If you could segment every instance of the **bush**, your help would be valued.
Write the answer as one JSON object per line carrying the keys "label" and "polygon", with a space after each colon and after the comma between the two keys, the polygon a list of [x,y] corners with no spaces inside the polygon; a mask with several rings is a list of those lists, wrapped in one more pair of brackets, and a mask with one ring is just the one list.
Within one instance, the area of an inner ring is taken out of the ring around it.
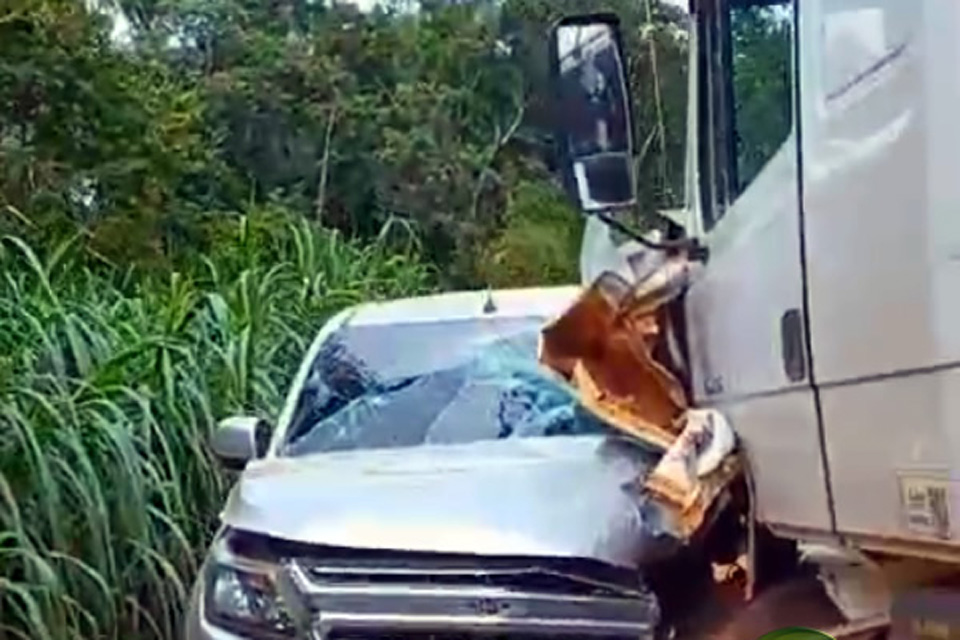
{"label": "bush", "polygon": [[571,206],[560,191],[548,183],[538,182],[522,182],[511,196],[504,226],[483,251],[477,269],[486,283],[493,287],[573,284],[579,281],[579,255],[583,224],[580,214]]}

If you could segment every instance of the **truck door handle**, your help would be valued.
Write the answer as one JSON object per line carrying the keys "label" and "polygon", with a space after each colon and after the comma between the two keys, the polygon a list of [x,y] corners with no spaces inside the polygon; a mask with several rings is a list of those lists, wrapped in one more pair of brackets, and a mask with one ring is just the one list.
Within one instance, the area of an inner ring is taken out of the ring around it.
{"label": "truck door handle", "polygon": [[803,319],[799,309],[789,309],[782,315],[780,323],[781,337],[781,352],[783,365],[786,376],[792,382],[799,382],[807,378],[807,368],[804,345]]}

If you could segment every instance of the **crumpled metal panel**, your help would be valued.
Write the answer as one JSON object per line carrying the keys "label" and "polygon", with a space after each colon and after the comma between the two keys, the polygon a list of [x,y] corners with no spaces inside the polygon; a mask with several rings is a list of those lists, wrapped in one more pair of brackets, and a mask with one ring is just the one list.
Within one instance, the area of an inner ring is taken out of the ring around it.
{"label": "crumpled metal panel", "polygon": [[676,529],[684,536],[692,535],[702,524],[707,512],[714,500],[723,489],[741,470],[740,460],[733,455],[736,447],[736,436],[722,414],[715,410],[688,410],[684,417],[684,429],[644,481],[644,490],[673,514]]}
{"label": "crumpled metal panel", "polygon": [[293,458],[272,458],[252,463],[233,490],[221,517],[226,525],[298,542],[366,549],[380,549],[507,556],[587,558],[633,568],[670,547],[675,540],[662,524],[658,508],[638,494],[631,484],[644,475],[652,462],[642,448],[615,437],[593,435],[485,441],[462,445],[427,445],[409,448],[339,452]]}
{"label": "crumpled metal panel", "polygon": [[[687,395],[676,376],[653,355],[661,338],[659,322],[660,309],[675,300],[689,283],[697,268],[683,256],[667,260],[637,284],[613,272],[603,272],[562,315],[543,328],[539,358],[543,364],[571,382],[582,405],[620,431],[666,452],[650,475],[638,479],[638,487],[661,506],[664,519],[671,521],[671,530],[686,540],[702,526],[708,512],[729,484],[742,472],[742,465],[734,455],[735,435],[721,415],[715,412],[689,411]],[[711,466],[710,471],[700,470],[699,466]]]}
{"label": "crumpled metal panel", "polygon": [[565,313],[543,328],[540,355],[540,362],[571,382],[577,390],[581,403],[612,426],[643,441],[665,449],[675,440],[680,428],[677,422],[687,407],[687,400],[682,385],[665,366],[652,356],[660,333],[655,311],[666,301],[675,296],[682,271],[670,262],[648,278],[652,285],[649,289],[640,289],[612,273],[604,273]]}

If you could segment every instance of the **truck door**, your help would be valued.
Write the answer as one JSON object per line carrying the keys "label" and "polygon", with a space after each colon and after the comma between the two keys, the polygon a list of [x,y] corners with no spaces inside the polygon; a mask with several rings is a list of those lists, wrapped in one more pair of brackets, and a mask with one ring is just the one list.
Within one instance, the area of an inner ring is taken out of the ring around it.
{"label": "truck door", "polygon": [[795,529],[834,530],[824,459],[818,402],[811,377],[807,336],[798,146],[796,43],[797,4],[790,0],[698,0],[695,4],[694,67],[696,89],[692,97],[696,111],[697,225],[711,256],[702,278],[688,292],[686,305],[694,394],[698,404],[718,407],[728,417],[746,447],[757,489],[758,516],[762,521]]}

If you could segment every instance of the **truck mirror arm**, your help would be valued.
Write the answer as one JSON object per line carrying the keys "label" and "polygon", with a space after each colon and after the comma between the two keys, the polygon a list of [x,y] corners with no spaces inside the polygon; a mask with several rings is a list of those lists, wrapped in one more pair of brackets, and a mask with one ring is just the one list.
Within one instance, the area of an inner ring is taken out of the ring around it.
{"label": "truck mirror arm", "polygon": [[650,240],[635,232],[625,225],[604,212],[599,211],[594,213],[602,222],[646,247],[652,250],[663,251],[685,251],[689,260],[706,264],[709,259],[709,248],[701,243],[698,238],[692,237],[657,242]]}

